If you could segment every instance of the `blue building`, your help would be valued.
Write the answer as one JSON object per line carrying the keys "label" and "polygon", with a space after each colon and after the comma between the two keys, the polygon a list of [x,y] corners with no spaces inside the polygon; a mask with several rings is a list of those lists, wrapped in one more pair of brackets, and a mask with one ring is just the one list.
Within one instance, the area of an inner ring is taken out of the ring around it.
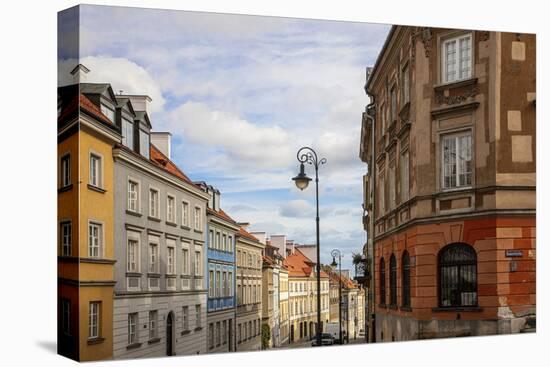
{"label": "blue building", "polygon": [[207,234],[206,279],[208,286],[207,311],[207,349],[208,353],[226,352],[235,350],[236,299],[235,295],[236,273],[235,251],[236,247],[236,237],[240,227],[236,222],[220,208],[220,191],[201,181],[198,185],[211,196],[207,208]]}

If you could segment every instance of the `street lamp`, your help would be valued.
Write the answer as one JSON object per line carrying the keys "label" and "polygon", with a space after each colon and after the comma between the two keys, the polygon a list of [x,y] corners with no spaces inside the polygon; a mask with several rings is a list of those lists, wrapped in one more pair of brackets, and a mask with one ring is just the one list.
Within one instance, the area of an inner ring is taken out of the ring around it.
{"label": "street lamp", "polygon": [[[342,307],[342,300],[341,296],[342,284],[341,277],[342,271],[341,267],[342,263],[341,258],[341,253],[338,249],[334,249],[333,251],[332,249],[331,256],[333,257],[333,261],[331,265],[334,269],[338,264],[339,266],[339,275],[338,280],[339,278],[338,300],[339,308],[338,312],[339,316],[339,338],[341,346],[343,344],[342,335],[342,313],[341,315]],[[338,263],[336,263],[336,256],[338,256]]]}
{"label": "street lamp", "polygon": [[301,147],[297,153],[297,159],[300,164],[300,173],[292,179],[295,183],[297,188],[301,190],[307,188],[311,179],[306,175],[305,170],[304,163],[311,164],[315,169],[316,197],[316,249],[317,261],[316,265],[317,279],[317,324],[316,337],[318,346],[322,346],[321,329],[321,287],[320,274],[321,270],[320,257],[319,217],[319,187],[318,170],[319,166],[327,162],[326,158],[318,159],[317,153],[311,147]]}

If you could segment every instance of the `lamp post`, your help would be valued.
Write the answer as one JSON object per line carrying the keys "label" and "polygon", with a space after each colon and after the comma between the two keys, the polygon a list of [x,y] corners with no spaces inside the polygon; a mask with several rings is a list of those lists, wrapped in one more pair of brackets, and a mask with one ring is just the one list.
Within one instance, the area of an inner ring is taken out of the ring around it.
{"label": "lamp post", "polygon": [[319,187],[318,170],[319,166],[326,163],[326,158],[318,159],[317,153],[311,147],[301,147],[297,153],[297,159],[300,164],[300,171],[298,175],[292,179],[300,190],[304,190],[308,186],[311,179],[306,175],[305,170],[304,163],[311,164],[315,169],[316,197],[316,249],[317,261],[316,265],[317,277],[317,324],[316,337],[318,346],[322,346],[321,329],[321,289],[320,274],[321,270],[320,257],[319,217]]}
{"label": "lamp post", "polygon": [[[342,263],[341,258],[341,253],[338,249],[334,249],[333,251],[332,249],[331,256],[333,257],[333,261],[331,265],[334,269],[338,264],[339,266],[339,274],[338,281],[339,279],[338,300],[339,308],[338,312],[339,316],[339,340],[341,345],[343,344],[342,335],[342,300],[341,296],[342,284],[341,277],[342,271],[341,267]],[[336,263],[336,256],[338,256],[338,263]]]}

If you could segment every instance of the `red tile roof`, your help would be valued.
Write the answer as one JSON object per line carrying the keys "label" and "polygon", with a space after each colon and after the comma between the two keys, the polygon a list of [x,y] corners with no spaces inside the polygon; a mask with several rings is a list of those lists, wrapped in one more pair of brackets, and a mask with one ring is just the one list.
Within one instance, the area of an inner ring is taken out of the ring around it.
{"label": "red tile roof", "polygon": [[179,178],[188,183],[193,185],[193,182],[189,179],[187,175],[180,170],[175,163],[174,163],[166,156],[154,145],[150,143],[150,160],[158,166],[164,170]]}
{"label": "red tile roof", "polygon": [[[293,253],[287,256],[283,264],[288,268],[289,272],[289,276],[299,276],[309,277],[314,271],[315,263],[302,253],[299,249],[295,249]],[[328,278],[328,274],[321,270],[321,277]]]}
{"label": "red tile roof", "polygon": [[352,281],[348,278],[343,275],[340,275],[336,272],[330,272],[330,277],[333,282],[338,283],[340,279],[344,288],[348,289],[352,289],[357,288],[357,285]]}
{"label": "red tile roof", "polygon": [[94,104],[86,97],[82,94],[80,94],[80,98],[79,100],[80,104],[80,108],[85,110],[96,118],[107,124],[112,125],[113,125],[113,122],[106,116],[102,113],[100,108],[99,108]]}
{"label": "red tile roof", "polygon": [[243,237],[247,238],[253,241],[260,242],[258,238],[257,238],[253,235],[247,231],[242,227],[240,227],[238,234],[239,235]]}
{"label": "red tile roof", "polygon": [[217,211],[210,208],[207,208],[207,212],[212,214],[218,217],[234,224],[236,224],[238,223],[227,214],[221,208]]}

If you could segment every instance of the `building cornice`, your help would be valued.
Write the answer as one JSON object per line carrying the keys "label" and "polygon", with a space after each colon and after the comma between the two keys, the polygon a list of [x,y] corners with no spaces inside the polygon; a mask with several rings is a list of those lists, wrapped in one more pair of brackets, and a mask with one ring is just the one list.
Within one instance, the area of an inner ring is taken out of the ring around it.
{"label": "building cornice", "polygon": [[114,142],[119,142],[120,144],[121,139],[121,135],[103,124],[85,114],[80,113],[79,118],[79,123],[81,127],[85,127],[90,129],[105,138]]}

